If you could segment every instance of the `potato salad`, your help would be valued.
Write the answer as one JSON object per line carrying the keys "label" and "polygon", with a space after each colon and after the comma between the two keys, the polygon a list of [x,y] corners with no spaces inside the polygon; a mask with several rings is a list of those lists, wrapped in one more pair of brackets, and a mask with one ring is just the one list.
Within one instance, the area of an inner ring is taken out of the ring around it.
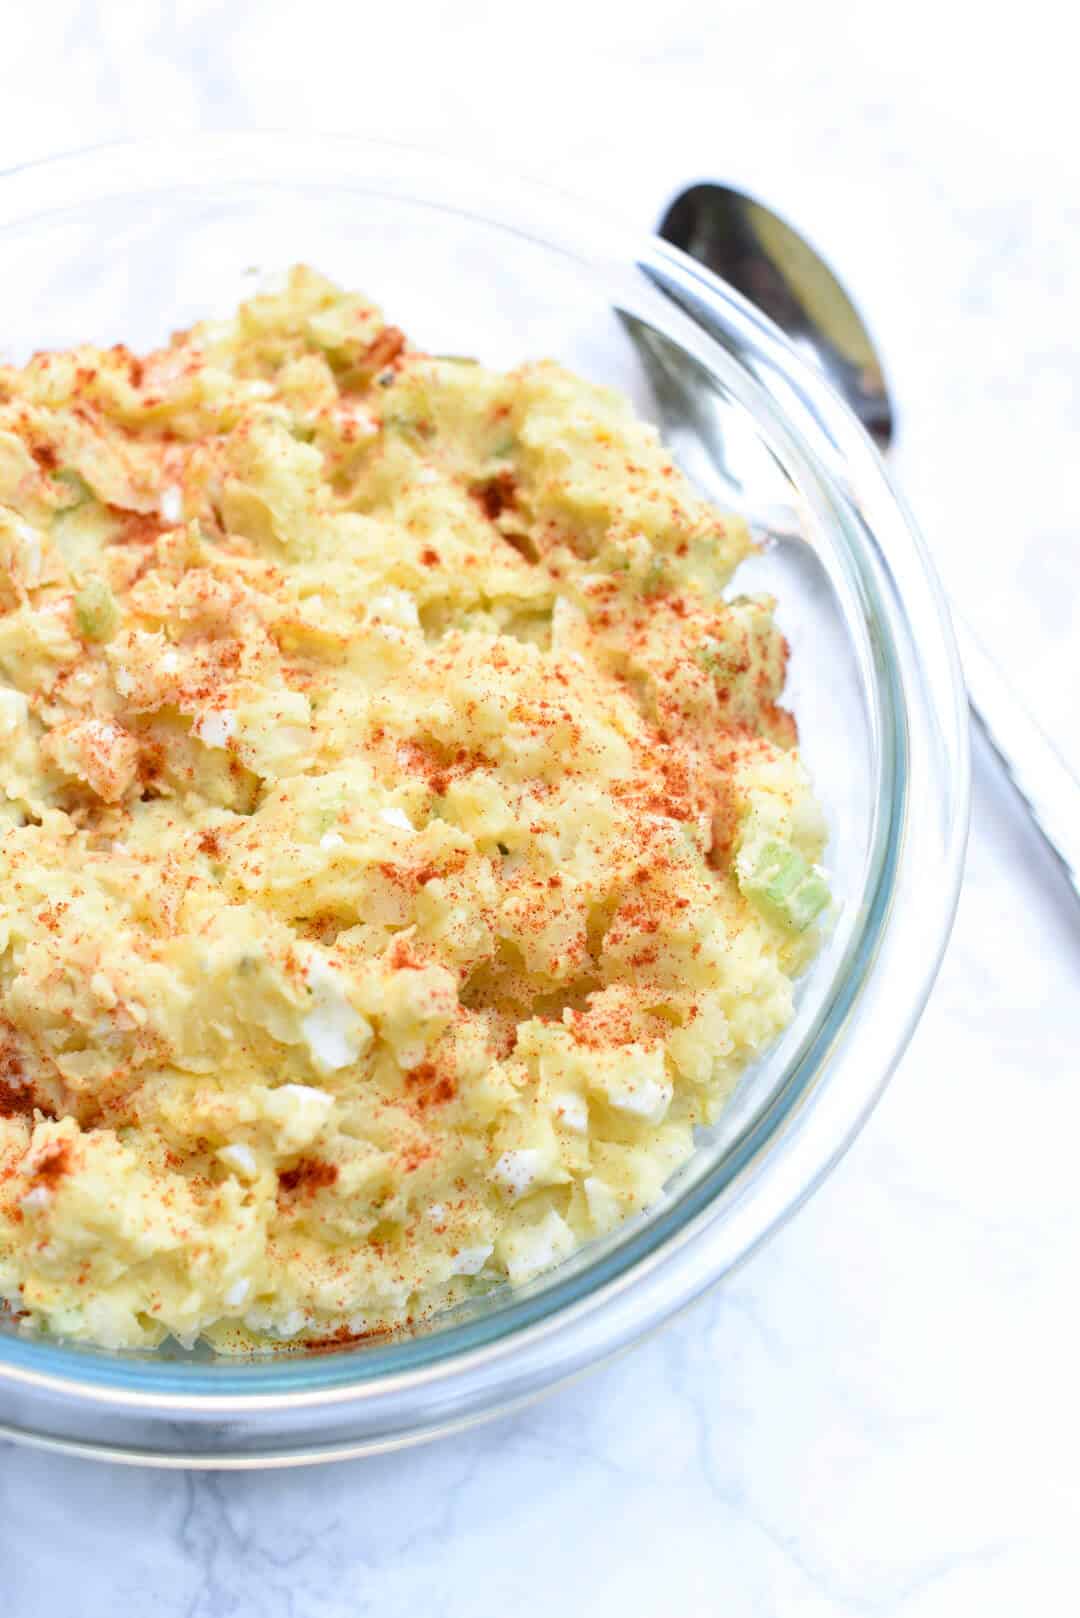
{"label": "potato salad", "polygon": [[735,590],[731,576],[752,547],[746,524],[698,498],[659,439],[620,395],[545,360],[501,373],[465,357],[422,353],[369,302],[301,266],[284,285],[142,357],[121,346],[44,353],[0,372],[0,1291],[19,1328],[121,1349],[206,1340],[221,1352],[335,1343],[426,1325],[450,1305],[535,1278],[654,1200],[739,1077],[790,1019],[794,979],[816,950],[830,898],[820,865],[825,829],[781,698],[788,652],[768,598]]}

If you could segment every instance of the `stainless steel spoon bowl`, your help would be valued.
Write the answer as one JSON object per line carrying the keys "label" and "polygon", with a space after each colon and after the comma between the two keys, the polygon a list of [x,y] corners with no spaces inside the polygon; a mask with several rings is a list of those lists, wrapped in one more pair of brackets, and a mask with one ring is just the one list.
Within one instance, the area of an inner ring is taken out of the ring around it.
{"label": "stainless steel spoon bowl", "polygon": [[[673,199],[660,222],[659,235],[701,262],[769,316],[797,346],[807,350],[869,432],[882,451],[889,449],[896,418],[881,361],[862,317],[834,272],[813,246],[787,222],[757,200],[730,186],[699,182]],[[1052,850],[1059,858],[1080,898],[1080,784],[954,609],[952,614],[972,710]]]}

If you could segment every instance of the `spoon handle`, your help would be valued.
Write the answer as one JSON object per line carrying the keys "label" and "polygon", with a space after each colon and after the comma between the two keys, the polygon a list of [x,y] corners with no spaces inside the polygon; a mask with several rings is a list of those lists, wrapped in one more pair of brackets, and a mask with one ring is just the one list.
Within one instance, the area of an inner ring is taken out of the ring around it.
{"label": "spoon handle", "polygon": [[1011,689],[975,636],[953,611],[953,625],[973,713],[1050,848],[1060,859],[1079,898],[1080,894],[1080,783],[1064,762],[1059,753]]}

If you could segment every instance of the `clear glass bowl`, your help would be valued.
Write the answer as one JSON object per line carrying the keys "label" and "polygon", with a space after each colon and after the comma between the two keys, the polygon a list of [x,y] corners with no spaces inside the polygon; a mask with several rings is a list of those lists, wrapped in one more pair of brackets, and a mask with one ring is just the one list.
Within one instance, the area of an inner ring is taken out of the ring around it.
{"label": "clear glass bowl", "polygon": [[124,1355],[0,1333],[0,1432],[100,1454],[180,1464],[245,1466],[362,1453],[436,1436],[522,1402],[645,1334],[727,1273],[807,1197],[854,1137],[908,1040],[940,961],[956,903],[968,816],[967,710],[945,605],[926,554],[871,442],[818,374],[744,301],[675,250],[598,216],[596,208],[416,150],[330,138],[242,135],[104,148],[0,176],[0,240],[5,258],[0,343],[9,358],[82,340],[147,345],[254,290],[253,270],[275,271],[301,258],[377,298],[417,341],[435,351],[469,351],[498,366],[546,354],[630,392],[707,494],[750,515],[769,544],[739,576],[739,587],[773,588],[793,651],[789,696],[831,825],[830,863],[841,908],[834,934],[801,986],[794,1025],[741,1084],[724,1118],[650,1211],[524,1289],[501,1292],[414,1337],[327,1353],[238,1361],[179,1351]]}

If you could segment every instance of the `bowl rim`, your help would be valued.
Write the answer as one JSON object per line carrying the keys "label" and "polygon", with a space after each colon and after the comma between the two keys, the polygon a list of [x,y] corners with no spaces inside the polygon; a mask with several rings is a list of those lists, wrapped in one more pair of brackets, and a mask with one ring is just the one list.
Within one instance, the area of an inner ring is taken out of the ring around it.
{"label": "bowl rim", "polygon": [[[370,192],[390,184],[395,194],[425,203],[435,182],[453,210],[520,233],[595,266],[634,267],[680,309],[706,349],[736,334],[741,358],[776,403],[777,417],[832,498],[841,498],[868,601],[885,633],[874,645],[878,680],[894,687],[894,734],[885,736],[894,776],[856,965],[826,998],[820,1027],[796,1066],[807,1066],[807,1082],[766,1115],[724,1183],[743,1177],[741,1235],[722,1262],[708,1252],[710,1217],[722,1189],[709,1173],[689,1194],[689,1210],[666,1209],[621,1244],[607,1279],[591,1280],[600,1261],[496,1310],[504,1328],[492,1337],[456,1325],[386,1350],[400,1365],[378,1365],[378,1351],[239,1362],[231,1376],[219,1361],[212,1370],[218,1391],[201,1391],[188,1372],[207,1368],[69,1349],[43,1338],[0,1338],[0,1385],[158,1416],[204,1417],[367,1403],[383,1406],[408,1394],[486,1379],[513,1360],[515,1389],[529,1373],[549,1385],[609,1354],[668,1317],[741,1262],[797,1210],[855,1138],[910,1037],[942,958],[958,899],[966,835],[970,776],[966,699],[944,598],[925,548],[879,457],[856,419],[765,316],[677,249],[630,229],[584,199],[413,145],[349,137],[242,131],[171,139],[107,143],[0,172],[0,232],[79,204],[94,205],[113,195],[218,184],[320,183]],[[911,839],[915,764],[948,793],[935,891],[927,902],[920,959],[906,961],[906,989],[891,1048],[868,1084],[852,1085],[823,1130],[823,1059],[836,1048],[894,930],[899,879],[914,857]],[[781,1147],[788,1155],[786,1190],[749,1218],[766,1159],[774,1166]],[[682,1286],[658,1300],[656,1280],[682,1255]],[[302,1368],[314,1387],[277,1391],[273,1383]],[[938,686],[935,699],[914,696],[915,664]],[[921,615],[918,640],[909,632],[912,601]],[[403,1347],[439,1344],[419,1351],[400,1369]],[[509,1379],[499,1388],[503,1405],[514,1400]],[[602,1312],[610,1321],[598,1342],[594,1328]],[[484,1414],[501,1407],[488,1396]]]}

